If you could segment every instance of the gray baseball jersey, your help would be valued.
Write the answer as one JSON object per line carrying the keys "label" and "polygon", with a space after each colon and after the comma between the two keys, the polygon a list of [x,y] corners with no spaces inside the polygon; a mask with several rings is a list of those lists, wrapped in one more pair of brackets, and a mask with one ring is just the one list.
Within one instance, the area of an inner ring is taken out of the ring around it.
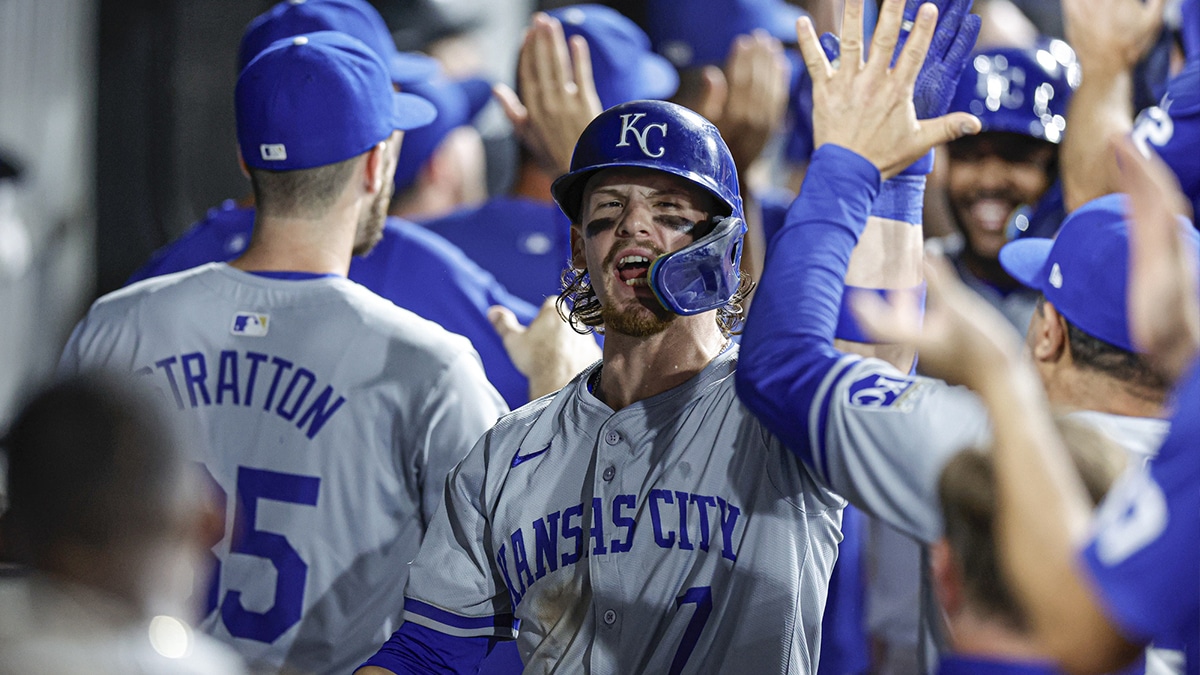
{"label": "gray baseball jersey", "polygon": [[147,280],[99,299],[74,331],[59,367],[68,372],[101,365],[145,374],[207,443],[200,458],[227,504],[226,536],[214,549],[218,570],[201,628],[233,644],[254,666],[317,672],[350,672],[395,628],[407,571],[439,502],[446,474],[505,409],[467,340],[399,308],[344,278],[331,276],[298,280],[245,273],[221,263]]}
{"label": "gray baseball jersey", "polygon": [[404,619],[448,635],[513,637],[519,622],[518,644],[528,672],[655,673],[706,672],[797,673],[814,671],[828,578],[836,555],[842,500],[819,483],[797,457],[763,429],[735,397],[733,380],[737,348],[730,348],[684,385],[614,412],[591,393],[588,383],[599,366],[592,366],[556,395],[541,399],[502,419],[451,475],[444,501],[410,574]]}

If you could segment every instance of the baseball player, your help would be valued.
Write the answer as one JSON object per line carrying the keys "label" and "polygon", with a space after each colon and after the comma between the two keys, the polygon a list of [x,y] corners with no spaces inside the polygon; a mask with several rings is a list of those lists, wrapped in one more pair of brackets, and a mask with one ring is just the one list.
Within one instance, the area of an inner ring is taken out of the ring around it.
{"label": "baseball player", "polygon": [[[604,329],[604,357],[554,396],[545,397],[500,420],[449,478],[444,502],[409,576],[404,625],[359,673],[424,672],[434,663],[467,673],[497,639],[517,639],[527,670],[538,672],[811,672],[816,669],[826,582],[836,554],[840,509],[844,503],[739,404],[732,386],[738,351],[729,338],[749,282],[737,272],[742,234],[741,203],[732,157],[713,125],[689,110],[666,102],[638,101],[608,109],[589,124],[576,145],[570,172],[556,180],[552,192],[572,223],[574,281],[562,296],[575,324]],[[902,3],[890,2],[873,53],[871,82],[845,81],[845,89],[871,88],[879,93],[874,106],[857,105],[846,114],[873,128],[901,167],[969,127],[942,118],[916,132],[906,99],[934,27],[934,12],[922,12],[895,72],[886,63],[900,26]]]}
{"label": "baseball player", "polygon": [[[930,369],[976,389],[987,405],[996,430],[997,540],[1007,576],[1030,618],[1030,629],[1050,656],[1069,672],[1112,672],[1133,658],[1147,642],[1179,641],[1184,647],[1186,673],[1199,673],[1200,623],[1200,548],[1197,544],[1197,454],[1200,426],[1190,402],[1200,395],[1200,326],[1195,269],[1197,251],[1193,226],[1176,215],[1187,204],[1167,166],[1143,157],[1130,141],[1115,141],[1123,185],[1128,185],[1133,224],[1129,255],[1129,327],[1163,376],[1180,384],[1175,392],[1179,405],[1168,436],[1150,465],[1125,473],[1093,517],[1084,490],[1067,467],[1064,452],[1050,422],[1047,401],[1024,354],[1025,347],[994,313],[950,280],[932,277],[929,288],[938,301],[920,329],[914,310],[881,311],[870,323],[875,333],[887,339],[913,340],[919,347]],[[1110,273],[1125,276],[1119,264]]]}
{"label": "baseball player", "polygon": [[[529,401],[529,383],[507,356],[502,342],[486,319],[489,306],[507,306],[524,324],[536,317],[537,309],[506,291],[496,280],[443,238],[400,218],[387,218],[381,240],[369,256],[355,256],[348,277],[394,303],[471,340],[482,361],[489,379],[512,407]],[[427,57],[398,52],[380,15],[366,0],[308,0],[304,2],[282,2],[248,24],[238,55],[241,68],[274,40],[306,32],[332,30],[348,33],[372,47],[388,64],[392,83],[404,89],[436,77],[437,64]],[[256,210],[238,205],[231,200],[210,211],[177,240],[157,251],[148,263],[133,274],[128,283],[213,262],[226,262],[243,253],[249,244]]]}
{"label": "baseball player", "polygon": [[187,600],[195,565],[208,546],[207,536],[215,517],[206,494],[188,465],[183,451],[186,442],[161,402],[146,385],[106,373],[67,378],[41,391],[24,406],[0,443],[10,471],[13,504],[5,515],[14,525],[6,534],[21,541],[29,574],[13,574],[23,568],[9,566],[0,577],[0,674],[73,673],[163,675],[238,675],[247,671],[232,649],[205,635],[190,633]]}
{"label": "baseball player", "polygon": [[[871,280],[875,289],[904,289],[917,285],[921,254],[919,221],[922,183],[904,175],[881,183],[863,159],[845,156],[839,147],[818,148],[801,194],[768,252],[767,266],[742,343],[739,392],[746,405],[842,495],[925,542],[939,534],[936,514],[926,510],[941,463],[960,448],[980,444],[988,437],[987,415],[976,397],[939,381],[907,375],[913,359],[893,344],[891,363],[850,354],[862,347],[833,341],[839,333],[850,343],[864,342],[841,332],[838,306],[845,285]],[[1056,241],[1027,239],[1010,244],[1019,260],[1007,270],[1044,293],[1026,337],[1048,398],[1099,425],[1142,461],[1154,451],[1167,429],[1163,420],[1166,385],[1133,350],[1124,317],[1126,289],[1113,267],[1126,251],[1126,230],[1113,203],[1101,201],[1069,218]],[[841,133],[817,89],[829,87],[828,78],[814,74],[814,124],[818,141]],[[890,476],[872,456],[897,451],[907,471]],[[854,483],[853,477],[866,466],[872,467],[873,484]],[[824,65],[808,59],[812,74]]]}
{"label": "baseball player", "polygon": [[[526,123],[524,106],[512,91],[499,86],[500,101],[515,124],[521,144],[517,174],[509,194],[493,197],[478,208],[466,209],[422,224],[462,249],[471,258],[496,277],[507,290],[537,307],[561,289],[561,273],[570,256],[569,224],[552,202],[548,185],[567,168],[570,145],[584,125],[602,109],[631,100],[666,98],[675,92],[679,79],[669,62],[650,51],[649,39],[633,22],[611,8],[591,4],[569,5],[535,17],[522,47],[517,80],[522,97],[539,96],[537,87],[567,87],[563,81],[545,81],[547,70],[558,74],[558,69],[536,64],[550,64],[553,50],[562,49],[561,61],[571,63],[565,54],[569,37],[586,41],[585,57],[594,76],[594,88],[572,82],[578,93],[578,104],[586,108],[584,122],[566,132],[569,137],[562,158],[551,155],[520,133]],[[582,67],[579,53],[573,54],[574,68]],[[577,72],[569,65],[561,67],[563,72]]]}
{"label": "baseball player", "polygon": [[999,250],[1011,240],[1027,236],[1052,237],[1065,216],[1057,168],[1060,143],[1065,135],[1067,105],[1080,77],[1072,49],[1062,40],[1043,40],[1034,48],[990,47],[974,54],[956,89],[949,109],[977,115],[983,124],[982,134],[947,144],[946,197],[957,233],[932,241],[930,246],[946,255],[966,284],[1001,310],[1019,331],[1027,328],[1038,297],[1006,272],[998,261]]}
{"label": "baseball player", "polygon": [[437,506],[445,474],[506,408],[486,379],[470,343],[346,280],[352,250],[366,253],[382,231],[402,131],[430,121],[434,111],[423,99],[393,91],[385,62],[363,43],[340,33],[317,32],[280,40],[252,60],[240,75],[235,94],[239,148],[250,173],[257,206],[252,243],[239,258],[141,282],[99,299],[71,336],[59,366],[67,373],[101,365],[136,372],[154,384],[207,446],[200,459],[228,506],[226,535],[214,549],[217,580],[207,599],[202,629],[234,645],[256,668],[346,673],[395,627],[405,574]]}

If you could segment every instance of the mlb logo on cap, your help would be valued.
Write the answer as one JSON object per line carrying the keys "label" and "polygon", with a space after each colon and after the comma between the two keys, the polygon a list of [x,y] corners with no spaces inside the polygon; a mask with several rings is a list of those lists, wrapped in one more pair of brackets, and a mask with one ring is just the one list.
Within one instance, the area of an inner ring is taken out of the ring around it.
{"label": "mlb logo on cap", "polygon": [[[1055,239],[1027,238],[1008,243],[1000,252],[999,260],[1003,268],[1015,279],[1027,287],[1040,291],[1062,316],[1088,335],[1128,351],[1135,351],[1128,331],[1127,289],[1129,242],[1127,211],[1128,197],[1122,194],[1111,194],[1088,202],[1066,217]],[[1194,256],[1200,250],[1200,234],[1181,217],[1180,227]]]}
{"label": "mlb logo on cap", "polygon": [[261,144],[260,148],[262,159],[268,161],[282,161],[287,159],[286,147],[282,144]]}

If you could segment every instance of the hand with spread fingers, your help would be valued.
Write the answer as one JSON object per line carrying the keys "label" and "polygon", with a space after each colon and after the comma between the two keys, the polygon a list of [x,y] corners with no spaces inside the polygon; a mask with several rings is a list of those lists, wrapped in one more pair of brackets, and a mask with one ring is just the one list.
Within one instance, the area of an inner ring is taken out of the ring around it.
{"label": "hand with spread fingers", "polygon": [[571,155],[580,133],[602,109],[595,86],[587,41],[580,36],[575,36],[567,43],[560,21],[543,13],[536,13],[525,37],[518,56],[518,94],[505,85],[497,85],[493,91],[518,135],[544,168],[553,175],[561,175],[569,170]]}
{"label": "hand with spread fingers", "polygon": [[[959,58],[959,51],[973,42],[967,14],[955,11],[958,25],[945,21],[939,24],[936,6],[926,2],[917,9],[911,31],[892,64],[892,55],[896,52],[903,22],[905,0],[885,0],[871,46],[870,57],[863,59],[862,0],[846,1],[837,68],[832,65],[820,45],[810,20],[803,16],[798,23],[798,41],[813,84],[813,121],[815,146],[833,143],[862,155],[877,166],[886,180],[928,153],[932,147],[981,130],[979,119],[963,112],[919,120],[914,103],[915,86],[936,31],[943,35],[938,42],[947,61]],[[942,77],[948,77],[952,68],[939,69]],[[955,35],[947,40],[944,35]]]}
{"label": "hand with spread fingers", "polygon": [[[1200,290],[1198,286],[1193,227],[1179,214],[1189,212],[1189,205],[1179,188],[1178,180],[1168,167],[1156,157],[1142,155],[1130,139],[1119,135],[1110,143],[1116,153],[1122,184],[1130,196],[1130,267],[1128,287],[1129,329],[1135,345],[1146,353],[1157,370],[1170,381],[1177,381],[1200,350]],[[1190,247],[1185,243],[1188,236],[1194,241]]]}

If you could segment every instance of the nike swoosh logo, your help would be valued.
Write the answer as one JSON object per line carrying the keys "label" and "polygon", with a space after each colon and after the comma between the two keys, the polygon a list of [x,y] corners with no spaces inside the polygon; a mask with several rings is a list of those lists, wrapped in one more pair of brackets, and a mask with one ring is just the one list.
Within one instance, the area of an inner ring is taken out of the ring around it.
{"label": "nike swoosh logo", "polygon": [[522,463],[529,460],[537,457],[547,452],[550,448],[550,443],[546,447],[538,451],[522,455],[521,455],[519,450],[512,460],[511,467],[515,468]]}

